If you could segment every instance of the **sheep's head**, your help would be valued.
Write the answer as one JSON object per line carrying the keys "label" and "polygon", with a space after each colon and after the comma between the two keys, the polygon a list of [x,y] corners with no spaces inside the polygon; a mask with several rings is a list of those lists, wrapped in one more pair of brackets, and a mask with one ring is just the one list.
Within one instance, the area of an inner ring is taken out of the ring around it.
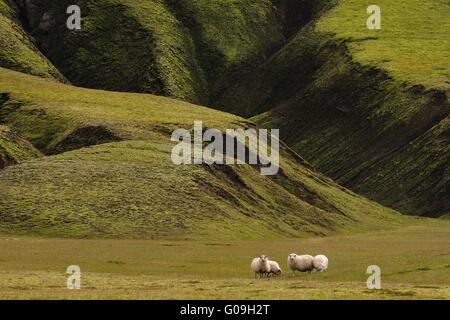
{"label": "sheep's head", "polygon": [[276,274],[279,275],[283,274],[282,273],[282,269],[280,268],[281,269],[277,270]]}
{"label": "sheep's head", "polygon": [[297,254],[293,253],[288,255],[288,260],[291,261],[295,260],[295,259],[297,256]]}
{"label": "sheep's head", "polygon": [[265,255],[261,255],[259,258],[262,263],[266,263],[268,261],[268,257]]}

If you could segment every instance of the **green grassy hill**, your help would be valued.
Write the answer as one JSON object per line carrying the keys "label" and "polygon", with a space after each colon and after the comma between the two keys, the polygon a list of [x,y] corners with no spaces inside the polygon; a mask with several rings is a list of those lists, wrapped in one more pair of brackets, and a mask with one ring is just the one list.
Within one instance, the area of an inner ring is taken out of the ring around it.
{"label": "green grassy hill", "polygon": [[44,77],[54,78],[64,80],[64,78],[61,74],[47,59],[37,48],[32,38],[23,29],[17,13],[9,4],[13,2],[4,0],[0,0],[0,61],[0,67],[3,67]]}
{"label": "green grassy hill", "polygon": [[[66,17],[65,10],[71,1],[32,0],[18,9],[23,23],[28,26],[40,49],[69,80],[79,86],[119,91],[141,92],[167,96],[214,107],[246,117],[253,117],[262,126],[281,128],[282,139],[322,172],[355,191],[405,213],[439,217],[450,210],[449,190],[450,186],[449,124],[450,60],[449,52],[450,5],[444,0],[402,2],[384,0],[376,3],[382,8],[382,29],[374,31],[366,28],[368,2],[364,0],[321,1],[269,0],[260,1],[236,0],[155,0],[144,2],[125,0],[80,1],[83,15],[82,30],[69,32],[65,25]],[[23,72],[26,66],[4,65]]]}
{"label": "green grassy hill", "polygon": [[[23,39],[35,38],[38,46],[70,81],[82,86],[112,90],[152,93],[215,105],[227,111],[253,118],[258,125],[280,128],[283,140],[320,170],[343,184],[376,200],[407,213],[437,216],[449,212],[449,131],[445,45],[447,24],[436,24],[431,35],[443,43],[433,42],[422,70],[413,69],[420,56],[410,30],[402,38],[400,51],[388,51],[392,37],[405,29],[405,19],[394,19],[402,7],[393,3],[381,3],[387,7],[382,31],[375,37],[365,29],[365,9],[361,15],[362,32],[353,22],[340,23],[339,18],[354,21],[364,3],[325,1],[310,2],[282,1],[202,1],[198,0],[137,2],[125,0],[82,1],[83,27],[80,31],[67,31],[65,10],[70,1],[19,1],[15,12],[3,2],[2,20],[14,22],[28,50],[16,50],[15,65],[4,63],[7,68],[49,77],[36,71],[51,65],[38,50]],[[318,173],[307,163],[287,148],[283,149],[283,172],[275,178],[263,177],[252,167],[180,167],[164,164],[170,154],[169,133],[179,127],[191,128],[194,120],[203,120],[209,127],[222,128],[254,126],[253,122],[233,115],[150,95],[128,94],[81,89],[27,76],[2,69],[0,83],[3,96],[0,121],[47,156],[10,167],[0,173],[4,230],[66,236],[185,237],[255,238],[284,235],[321,234],[350,230],[360,224],[370,226],[398,220],[388,210],[353,194]],[[438,1],[433,5],[425,5],[428,13],[445,14],[448,7]],[[374,44],[387,55],[378,63],[371,54]],[[30,56],[41,57],[35,71],[29,68]],[[418,5],[404,8],[406,13],[418,16]],[[402,53],[408,52],[407,65],[399,62]],[[420,42],[429,34],[431,28],[423,28]],[[1,54],[11,57],[7,46]],[[433,78],[425,76],[433,68]],[[416,18],[419,27],[426,22]]]}
{"label": "green grassy hill", "polygon": [[150,95],[118,93],[78,88],[0,68],[0,92],[8,93],[8,98],[0,108],[0,121],[12,127],[47,156],[8,167],[0,172],[0,225],[1,231],[52,236],[75,237],[195,238],[246,239],[328,234],[368,228],[384,228],[405,221],[398,214],[356,195],[313,171],[307,163],[289,149],[283,147],[280,174],[274,177],[261,176],[258,170],[248,165],[234,166],[174,166],[170,159],[171,146],[170,135],[173,129],[181,127],[192,128],[194,120],[204,120],[204,126],[221,129],[252,126],[252,123],[236,116],[174,100]]}
{"label": "green grassy hill", "polygon": [[[54,64],[70,81],[79,86],[119,91],[144,92],[168,96],[197,103],[208,104],[210,100],[227,82],[233,73],[263,60],[270,49],[280,44],[285,39],[278,14],[270,1],[231,0],[154,0],[150,1],[114,0],[79,1],[83,15],[82,29],[78,31],[68,31],[66,27],[66,9],[73,1],[31,0],[32,11],[24,21],[30,25],[31,32],[44,52]],[[49,28],[42,30],[42,18],[46,14],[53,23]]]}
{"label": "green grassy hill", "polygon": [[223,93],[216,103],[221,109],[248,117],[255,116],[255,121],[262,126],[281,128],[282,139],[320,170],[355,191],[408,214],[438,216],[447,213],[450,207],[450,148],[450,108],[448,95],[450,91],[450,37],[450,6],[448,1],[435,0],[426,2],[416,1],[405,3],[397,1],[380,1],[376,3],[382,8],[382,29],[374,31],[366,29],[366,9],[370,2],[360,0],[348,1],[344,0],[298,32],[289,42],[257,68],[251,71]]}
{"label": "green grassy hill", "polygon": [[409,1],[404,3],[385,0],[377,1],[377,5],[382,9],[382,29],[373,34],[364,27],[365,22],[360,13],[366,11],[368,1],[354,0],[342,1],[340,5],[319,20],[317,30],[321,32],[334,33],[340,38],[349,39],[348,46],[355,61],[364,64],[373,65],[389,72],[394,79],[407,82],[411,84],[421,84],[428,88],[438,88],[449,91],[450,87],[450,39],[447,35],[450,31],[450,4],[448,0],[434,0],[425,2],[417,0]]}

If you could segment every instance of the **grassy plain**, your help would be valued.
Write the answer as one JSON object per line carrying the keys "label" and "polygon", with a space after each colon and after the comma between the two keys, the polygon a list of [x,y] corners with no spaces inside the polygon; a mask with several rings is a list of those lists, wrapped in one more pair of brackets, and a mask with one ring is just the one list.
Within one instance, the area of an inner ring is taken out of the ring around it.
{"label": "grassy plain", "polygon": [[[0,299],[7,299],[192,299],[450,299],[450,222],[423,220],[411,225],[384,231],[322,238],[287,239],[270,241],[236,241],[226,242],[202,241],[137,240],[79,240],[0,236]],[[302,274],[293,275],[285,269],[286,256],[291,252],[316,254],[323,253],[330,258],[329,270],[324,273]],[[251,258],[262,253],[279,261],[284,273],[280,278],[255,279],[249,267]],[[366,268],[374,264],[380,266],[382,274],[382,290],[368,290],[366,286]],[[67,290],[65,270],[70,265],[80,265],[82,290]]]}

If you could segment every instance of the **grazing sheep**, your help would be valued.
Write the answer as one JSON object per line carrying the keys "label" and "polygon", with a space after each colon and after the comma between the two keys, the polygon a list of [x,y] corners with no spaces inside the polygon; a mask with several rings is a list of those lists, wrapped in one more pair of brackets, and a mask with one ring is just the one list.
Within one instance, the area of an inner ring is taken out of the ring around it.
{"label": "grazing sheep", "polygon": [[293,253],[291,254],[289,254],[287,260],[287,264],[288,268],[294,272],[295,272],[296,269],[295,260],[297,256],[297,254]]}
{"label": "grazing sheep", "polygon": [[282,270],[279,265],[276,261],[273,261],[269,260],[270,268],[270,274],[278,276],[279,275],[281,275],[282,271]]}
{"label": "grazing sheep", "polygon": [[314,269],[320,272],[327,270],[328,266],[328,258],[324,255],[318,255],[314,257],[313,261]]}
{"label": "grazing sheep", "polygon": [[264,255],[259,256],[261,257],[254,258],[251,264],[251,268],[254,273],[255,273],[255,279],[257,275],[257,274],[261,277],[270,273],[270,266],[268,257]]}
{"label": "grazing sheep", "polygon": [[294,253],[289,255],[287,260],[287,264],[290,270],[292,270],[295,274],[295,271],[305,272],[309,272],[311,273],[314,268],[313,263],[313,257],[309,255],[298,255]]}

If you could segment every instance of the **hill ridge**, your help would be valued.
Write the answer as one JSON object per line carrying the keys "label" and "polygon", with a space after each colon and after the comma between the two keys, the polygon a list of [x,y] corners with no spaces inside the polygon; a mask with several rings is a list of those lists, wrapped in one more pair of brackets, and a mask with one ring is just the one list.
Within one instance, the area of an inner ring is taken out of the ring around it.
{"label": "hill ridge", "polygon": [[300,237],[308,234],[323,235],[373,228],[394,226],[407,221],[400,214],[369,201],[339,186],[331,180],[317,173],[291,150],[282,149],[280,174],[276,177],[261,176],[258,170],[249,165],[212,167],[206,166],[175,166],[170,161],[171,146],[169,133],[176,127],[191,128],[194,120],[202,119],[207,127],[221,129],[236,127],[247,121],[236,116],[168,98],[142,94],[118,93],[73,87],[0,68],[0,92],[9,92],[10,100],[0,107],[0,122],[10,126],[41,150],[47,152],[80,128],[102,126],[122,141],[92,144],[77,149],[39,158],[8,167],[0,171],[0,229],[4,232],[34,234],[46,236],[104,238],[255,239],[277,237]]}

